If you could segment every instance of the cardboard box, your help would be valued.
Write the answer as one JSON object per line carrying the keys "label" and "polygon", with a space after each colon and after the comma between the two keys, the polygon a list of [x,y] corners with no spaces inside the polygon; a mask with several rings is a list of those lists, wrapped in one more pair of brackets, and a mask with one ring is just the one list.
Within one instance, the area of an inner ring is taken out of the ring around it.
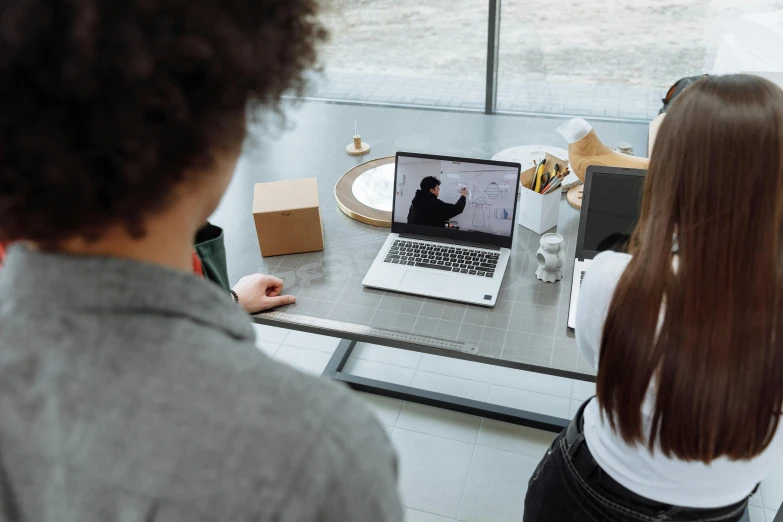
{"label": "cardboard box", "polygon": [[[539,235],[557,226],[559,213],[559,209],[562,192],[561,186],[544,196],[530,189],[531,184],[536,168],[529,168],[520,175],[520,199],[518,205],[518,223]],[[568,164],[567,162],[546,153],[547,166],[558,164],[562,172]]]}
{"label": "cardboard box", "polygon": [[254,188],[253,214],[260,250],[263,257],[324,250],[323,227],[319,206],[317,178],[304,179],[256,184]]}
{"label": "cardboard box", "polygon": [[[783,22],[783,11],[759,13],[742,15],[736,27],[736,44],[745,51],[760,58],[765,62],[773,65],[777,71],[783,70]],[[753,70],[751,67],[746,70]]]}

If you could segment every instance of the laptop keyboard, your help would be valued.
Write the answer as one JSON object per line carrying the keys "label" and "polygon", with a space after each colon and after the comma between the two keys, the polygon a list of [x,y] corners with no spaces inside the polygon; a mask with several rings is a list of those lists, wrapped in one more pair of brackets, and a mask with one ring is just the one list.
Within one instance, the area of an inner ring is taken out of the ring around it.
{"label": "laptop keyboard", "polygon": [[397,264],[455,272],[483,277],[493,277],[499,257],[498,253],[462,248],[448,245],[400,240],[394,241],[384,260],[387,263]]}

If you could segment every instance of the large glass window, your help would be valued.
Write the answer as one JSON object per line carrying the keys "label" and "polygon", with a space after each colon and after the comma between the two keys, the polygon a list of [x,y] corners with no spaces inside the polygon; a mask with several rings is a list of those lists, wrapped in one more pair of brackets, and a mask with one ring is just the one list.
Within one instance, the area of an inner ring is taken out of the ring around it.
{"label": "large glass window", "polygon": [[[496,111],[613,118],[649,121],[658,113],[664,92],[680,77],[725,71],[715,65],[721,47],[730,47],[743,14],[783,11],[783,0],[507,0],[496,0],[501,4]],[[323,19],[331,34],[331,41],[320,49],[324,72],[311,84],[310,97],[360,102],[484,110],[486,97],[488,22],[491,0],[337,0],[326,2]],[[730,48],[728,54],[743,52]]]}
{"label": "large glass window", "polygon": [[330,42],[322,47],[320,54],[325,73],[317,78],[310,95],[329,99],[475,109],[483,110],[485,98],[488,2],[484,0],[353,0],[326,2],[323,18],[331,34]]}
{"label": "large glass window", "polygon": [[502,2],[499,61],[498,111],[535,112],[649,120],[657,115],[664,92],[679,78],[712,72],[717,50],[724,36],[736,30],[740,15],[747,13],[783,10],[783,0],[553,0],[525,0]]}

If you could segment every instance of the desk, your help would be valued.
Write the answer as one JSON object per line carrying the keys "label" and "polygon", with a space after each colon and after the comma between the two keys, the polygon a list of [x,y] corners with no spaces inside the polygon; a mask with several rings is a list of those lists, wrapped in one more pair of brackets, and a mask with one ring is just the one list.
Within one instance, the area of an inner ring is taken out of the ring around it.
{"label": "desk", "polygon": [[[566,419],[358,377],[341,372],[356,340],[586,381],[594,381],[594,370],[578,355],[573,334],[566,329],[568,301],[579,214],[562,199],[557,231],[566,238],[567,263],[564,281],[552,284],[535,279],[535,255],[541,237],[517,225],[511,255],[496,307],[487,308],[364,288],[360,283],[390,230],[355,222],[337,208],[332,191],[340,175],[361,162],[394,154],[397,150],[489,159],[495,152],[520,143],[539,143],[562,146],[562,139],[553,131],[563,119],[514,117],[307,103],[289,113],[289,124],[297,125],[279,137],[270,137],[267,130],[248,141],[227,196],[212,220],[225,228],[231,283],[242,275],[257,271],[270,273],[285,280],[285,292],[297,296],[297,303],[280,310],[291,313],[477,343],[480,347],[477,355],[435,349],[426,346],[286,324],[258,315],[255,322],[345,338],[326,370],[328,375],[357,389],[558,432],[568,423]],[[254,182],[318,176],[321,211],[324,223],[325,251],[267,258],[260,258],[250,211]],[[598,132],[610,142],[621,137],[635,145],[646,143],[646,125],[598,123]],[[356,119],[361,125],[364,140],[372,145],[371,153],[357,160],[343,152]],[[313,144],[304,152],[302,143]]]}
{"label": "desk", "polygon": [[[337,216],[325,222],[325,252],[284,256],[272,273],[285,281],[286,292],[297,296],[297,303],[277,309],[284,312],[448,339],[478,343],[478,354],[474,355],[377,337],[284,323],[258,314],[253,319],[260,323],[297,328],[317,333],[343,337],[351,341],[361,341],[554,375],[590,381],[594,380],[594,370],[578,355],[573,335],[566,331],[567,311],[573,263],[568,264],[563,282],[543,283],[534,277],[540,236],[518,227],[516,231],[509,266],[504,277],[496,307],[489,308],[403,294],[363,287],[361,282],[388,234],[388,229],[380,229]],[[401,398],[467,410],[466,405],[474,408],[471,413],[520,422],[536,427],[556,429],[564,425],[565,419],[555,420],[539,414],[516,414],[503,410],[488,410],[487,406],[435,397],[415,389],[374,382],[340,372],[353,346],[347,342],[336,352],[329,369],[329,376],[354,386]],[[565,236],[567,254],[573,257],[579,214],[562,199],[558,232]]]}

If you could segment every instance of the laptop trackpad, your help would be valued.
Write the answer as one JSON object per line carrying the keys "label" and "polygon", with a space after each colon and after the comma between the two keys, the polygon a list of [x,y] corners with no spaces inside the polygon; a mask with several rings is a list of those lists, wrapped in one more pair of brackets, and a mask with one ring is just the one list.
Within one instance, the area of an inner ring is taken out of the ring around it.
{"label": "laptop trackpad", "polygon": [[417,293],[440,293],[445,287],[449,276],[435,274],[428,272],[413,270],[407,270],[399,284],[399,287]]}

